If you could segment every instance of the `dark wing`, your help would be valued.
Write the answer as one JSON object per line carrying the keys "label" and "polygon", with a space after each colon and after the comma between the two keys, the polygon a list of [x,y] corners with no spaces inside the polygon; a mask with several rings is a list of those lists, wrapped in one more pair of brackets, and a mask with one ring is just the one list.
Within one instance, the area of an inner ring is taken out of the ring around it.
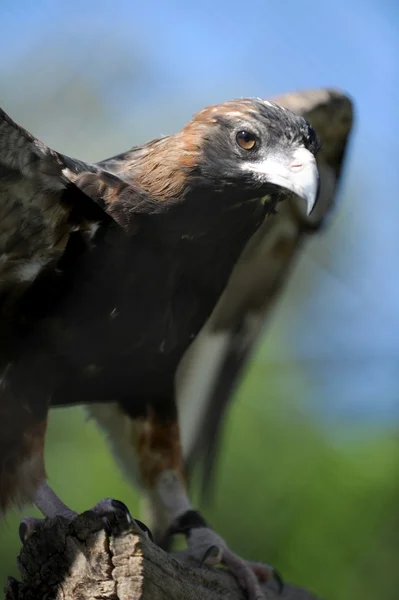
{"label": "dark wing", "polygon": [[14,122],[0,108],[0,297],[5,291],[17,292],[25,290],[44,269],[54,268],[64,252],[71,233],[82,230],[88,237],[93,236],[98,226],[112,222],[112,202],[128,187],[125,182],[96,166],[72,159],[52,150]]}
{"label": "dark wing", "polygon": [[317,157],[321,182],[319,198],[315,208],[309,218],[302,214],[296,205],[287,202],[279,205],[279,214],[267,219],[249,242],[233,272],[224,292],[207,323],[181,361],[177,377],[178,400],[181,418],[183,447],[189,472],[197,462],[202,462],[203,476],[203,492],[210,489],[211,473],[217,453],[223,418],[242,370],[256,344],[274,305],[308,235],[319,230],[323,226],[333,207],[346,146],[352,125],[352,103],[348,97],[337,91],[321,89],[290,94],[273,100],[306,118],[313,126],[322,142],[322,148]]}

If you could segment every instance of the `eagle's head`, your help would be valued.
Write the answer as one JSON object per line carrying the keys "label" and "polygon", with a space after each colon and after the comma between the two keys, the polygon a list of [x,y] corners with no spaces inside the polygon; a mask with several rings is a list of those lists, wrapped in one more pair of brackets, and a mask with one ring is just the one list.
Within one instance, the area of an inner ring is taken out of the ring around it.
{"label": "eagle's head", "polygon": [[306,213],[310,213],[317,198],[319,178],[315,156],[320,145],[314,130],[305,119],[274,103],[259,99],[242,99],[208,107],[195,115],[193,119],[181,132],[187,163],[190,156],[194,159],[192,175],[197,174],[199,182],[221,192],[227,192],[231,197],[241,199],[268,198],[272,201],[294,193],[306,202]]}
{"label": "eagle's head", "polygon": [[192,239],[212,233],[216,240],[220,235],[234,237],[234,232],[242,229],[242,224],[247,223],[245,236],[251,235],[266,214],[272,212],[279,201],[294,195],[304,201],[306,214],[310,213],[317,199],[319,177],[315,156],[320,145],[313,129],[305,119],[276,104],[260,99],[242,99],[211,106],[202,110],[178,133],[160,138],[104,163],[104,167],[128,179],[139,193],[129,195],[126,211],[132,211],[131,203],[135,203],[134,212],[151,213],[155,218],[151,221],[161,225],[159,230]]}

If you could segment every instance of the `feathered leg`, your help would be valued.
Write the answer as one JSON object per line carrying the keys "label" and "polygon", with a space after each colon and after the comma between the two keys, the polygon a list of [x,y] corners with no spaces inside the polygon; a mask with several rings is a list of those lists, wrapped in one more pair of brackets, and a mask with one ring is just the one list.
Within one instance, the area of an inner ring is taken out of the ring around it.
{"label": "feathered leg", "polygon": [[[69,519],[75,518],[77,513],[66,506],[47,483],[44,462],[44,447],[47,422],[48,404],[46,400],[49,396],[40,384],[40,365],[32,361],[31,370],[27,365],[10,363],[0,375],[0,515],[13,506],[23,507],[28,504],[35,504],[45,517],[52,518],[59,516]],[[121,508],[121,503],[111,499],[104,499],[92,509],[104,518],[105,526],[107,526],[107,514]],[[40,519],[27,517],[21,520],[19,534],[22,542],[33,533]],[[146,532],[146,526],[138,522],[139,526]],[[38,383],[28,385],[28,381]],[[25,373],[25,377],[21,376],[21,371]]]}
{"label": "feathered leg", "polygon": [[[24,399],[23,394],[27,394],[24,388],[25,378],[20,377],[18,365],[10,363],[3,372],[0,381],[0,512],[4,512],[10,507],[14,505],[21,507],[33,503],[47,516],[53,516],[61,514],[70,516],[74,514],[67,508],[46,483],[46,476],[44,462],[44,448],[48,409],[47,404],[43,399],[44,394],[40,393],[33,386],[28,398]],[[34,529],[37,519],[27,518],[22,521],[20,528],[20,538],[24,539]]]}

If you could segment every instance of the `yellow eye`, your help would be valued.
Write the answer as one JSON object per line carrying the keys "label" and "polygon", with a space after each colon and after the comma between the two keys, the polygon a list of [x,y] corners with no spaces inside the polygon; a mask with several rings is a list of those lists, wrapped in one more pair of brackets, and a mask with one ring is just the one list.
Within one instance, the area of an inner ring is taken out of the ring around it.
{"label": "yellow eye", "polygon": [[252,150],[255,146],[256,142],[256,138],[255,135],[247,131],[243,130],[244,131],[239,131],[236,136],[236,140],[239,146],[244,149],[247,150]]}

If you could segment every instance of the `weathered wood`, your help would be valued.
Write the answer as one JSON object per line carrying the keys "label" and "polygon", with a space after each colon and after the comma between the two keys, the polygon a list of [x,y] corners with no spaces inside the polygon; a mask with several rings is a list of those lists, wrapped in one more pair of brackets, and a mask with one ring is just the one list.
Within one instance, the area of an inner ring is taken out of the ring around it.
{"label": "weathered wood", "polygon": [[[118,511],[112,517],[112,535],[106,535],[101,518],[91,512],[84,513],[69,524],[63,517],[44,521],[26,542],[18,558],[21,582],[9,578],[5,591],[5,600],[177,600],[244,600],[245,596],[230,573],[221,569],[201,568],[190,560],[184,551],[171,555],[166,553],[147,538],[134,522],[128,524],[125,514]],[[282,595],[278,595],[276,585],[271,582],[264,587],[266,600],[318,600],[313,595],[288,584]]]}

